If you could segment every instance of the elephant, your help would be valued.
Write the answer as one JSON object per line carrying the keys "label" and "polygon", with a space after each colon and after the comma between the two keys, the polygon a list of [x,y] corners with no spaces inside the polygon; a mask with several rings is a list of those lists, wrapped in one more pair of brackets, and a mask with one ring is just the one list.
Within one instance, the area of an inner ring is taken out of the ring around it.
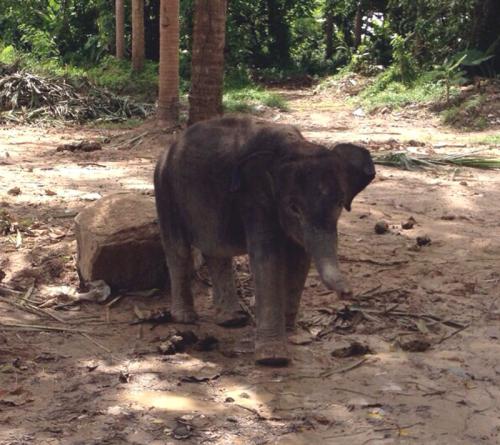
{"label": "elephant", "polygon": [[337,221],[343,209],[350,211],[352,200],[375,178],[375,169],[369,151],[362,146],[341,142],[332,149],[307,141],[295,126],[271,123],[255,118],[232,116],[203,121],[190,126],[161,155],[155,168],[154,181],[157,214],[171,283],[171,313],[175,322],[192,323],[196,318],[190,282],[193,272],[191,249],[195,247],[203,253],[212,283],[217,323],[223,326],[238,325],[248,316],[240,308],[233,278],[232,257],[248,253],[255,291],[255,360],[258,365],[285,366],[290,360],[287,348],[287,333],[294,330],[300,299],[312,259],[325,286],[343,297],[352,295],[351,288],[339,269],[337,250]]}

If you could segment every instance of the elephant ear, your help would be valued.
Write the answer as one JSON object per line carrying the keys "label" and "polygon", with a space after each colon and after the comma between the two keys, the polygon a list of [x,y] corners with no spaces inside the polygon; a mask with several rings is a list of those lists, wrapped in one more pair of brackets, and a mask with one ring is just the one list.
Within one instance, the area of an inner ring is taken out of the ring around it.
{"label": "elephant ear", "polygon": [[345,143],[347,144],[337,144],[332,151],[339,156],[341,161],[340,165],[342,186],[345,194],[345,201],[344,206],[346,210],[350,211],[352,202],[355,196],[363,190],[375,177],[375,169],[373,161],[369,152],[366,148],[358,145]]}

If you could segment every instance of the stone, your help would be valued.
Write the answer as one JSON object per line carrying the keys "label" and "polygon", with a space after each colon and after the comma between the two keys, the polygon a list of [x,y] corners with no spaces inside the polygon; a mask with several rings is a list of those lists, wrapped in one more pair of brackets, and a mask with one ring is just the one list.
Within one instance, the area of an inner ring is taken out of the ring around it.
{"label": "stone", "polygon": [[77,266],[80,278],[84,283],[102,279],[114,290],[140,290],[165,287],[168,275],[160,235],[154,199],[140,194],[130,193],[115,193],[107,196],[91,204],[78,214],[75,219],[75,232],[77,243]]}

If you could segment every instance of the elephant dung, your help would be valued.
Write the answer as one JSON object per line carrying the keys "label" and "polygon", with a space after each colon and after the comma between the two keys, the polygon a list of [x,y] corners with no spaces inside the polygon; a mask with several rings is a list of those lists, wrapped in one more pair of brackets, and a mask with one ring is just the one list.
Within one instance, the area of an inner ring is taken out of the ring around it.
{"label": "elephant dung", "polygon": [[113,290],[138,290],[164,287],[167,280],[167,272],[162,245],[161,244],[154,200],[147,196],[131,193],[119,193],[109,195],[90,205],[75,217],[75,231],[77,243],[77,268],[82,281],[104,280]]}

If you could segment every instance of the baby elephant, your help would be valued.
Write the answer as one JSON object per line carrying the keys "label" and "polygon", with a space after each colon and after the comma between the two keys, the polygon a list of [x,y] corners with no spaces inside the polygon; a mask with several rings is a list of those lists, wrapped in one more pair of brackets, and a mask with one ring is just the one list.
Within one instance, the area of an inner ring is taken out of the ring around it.
{"label": "baby elephant", "polygon": [[351,289],[339,269],[337,253],[337,221],[343,208],[350,210],[353,198],[371,182],[376,173],[370,154],[365,148],[351,144],[339,144],[332,150],[307,141],[295,127],[246,118],[225,117],[198,123],[187,129],[162,155],[157,164],[154,178],[157,210],[171,283],[171,310],[175,321],[189,323],[196,319],[190,282],[193,273],[191,246],[197,247],[204,254],[213,285],[213,297],[218,324],[227,326],[240,324],[247,317],[240,309],[232,273],[232,257],[248,253],[255,287],[256,336],[255,357],[257,364],[286,365],[289,361],[286,345],[286,331],[293,330],[301,296],[312,258],[324,284],[342,296],[350,296]]}

